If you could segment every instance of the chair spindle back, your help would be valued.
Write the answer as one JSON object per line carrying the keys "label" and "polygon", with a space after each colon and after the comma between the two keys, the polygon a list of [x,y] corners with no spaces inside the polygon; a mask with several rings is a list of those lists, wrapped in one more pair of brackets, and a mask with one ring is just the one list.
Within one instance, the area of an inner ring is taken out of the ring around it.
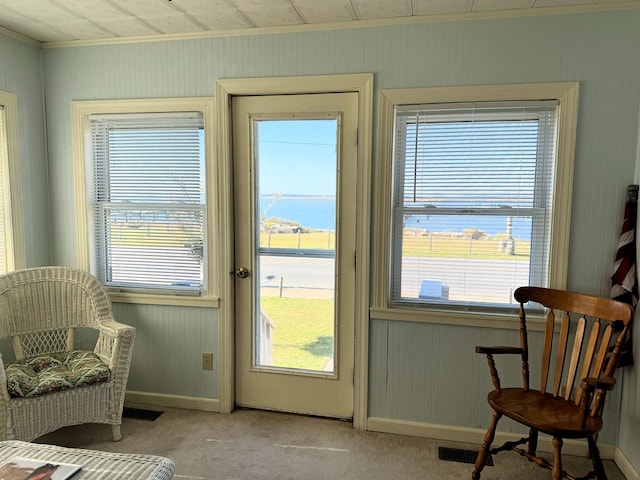
{"label": "chair spindle back", "polygon": [[[529,302],[536,302],[547,309],[543,348],[541,362],[541,376],[540,391],[550,393],[555,397],[562,397],[579,405],[584,391],[578,385],[586,377],[600,378],[613,377],[626,332],[633,319],[633,309],[627,304],[610,299],[596,297],[579,293],[533,287],[521,287],[513,294],[521,306],[520,313],[522,337],[526,342],[526,311],[523,305]],[[602,391],[595,394],[590,412],[590,416],[599,416],[604,396]],[[526,352],[527,346],[523,344],[522,347]]]}

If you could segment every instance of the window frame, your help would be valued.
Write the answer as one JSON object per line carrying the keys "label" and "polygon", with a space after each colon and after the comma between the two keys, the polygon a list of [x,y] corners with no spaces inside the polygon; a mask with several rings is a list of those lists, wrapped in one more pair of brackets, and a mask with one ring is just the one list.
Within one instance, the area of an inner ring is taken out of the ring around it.
{"label": "window frame", "polygon": [[378,160],[377,175],[376,215],[374,221],[376,226],[374,258],[383,260],[374,264],[374,284],[371,314],[372,318],[504,328],[514,328],[513,316],[507,311],[473,307],[450,309],[422,304],[397,306],[391,304],[392,205],[395,108],[403,105],[445,103],[525,101],[530,100],[558,100],[558,127],[556,160],[553,190],[554,205],[552,213],[549,264],[549,286],[555,288],[565,288],[567,275],[570,219],[579,86],[577,82],[560,83],[418,88],[381,90],[379,94],[377,156]]}
{"label": "window frame", "polygon": [[91,127],[91,116],[105,114],[148,114],[192,111],[202,113],[204,122],[205,180],[206,210],[205,238],[209,261],[204,267],[204,283],[201,296],[186,295],[160,288],[156,293],[152,288],[147,289],[107,288],[113,302],[210,307],[218,307],[219,299],[216,295],[218,288],[218,279],[215,268],[219,261],[215,248],[218,230],[215,225],[214,213],[218,211],[218,202],[216,194],[215,181],[218,177],[213,159],[214,109],[214,100],[210,97],[185,98],[82,101],[72,101],[72,129],[76,209],[78,264],[79,268],[92,272],[96,272],[96,247],[92,241],[91,208],[88,193],[91,180],[87,175],[92,161],[91,146],[87,141],[87,133]]}
{"label": "window frame", "polygon": [[4,150],[0,156],[3,182],[1,193],[3,197],[4,217],[4,231],[6,251],[4,252],[7,272],[26,267],[26,258],[24,228],[21,212],[23,211],[19,153],[18,118],[18,107],[17,96],[12,93],[0,90],[0,103],[4,111],[4,132],[0,132],[4,137],[5,141],[0,148]]}

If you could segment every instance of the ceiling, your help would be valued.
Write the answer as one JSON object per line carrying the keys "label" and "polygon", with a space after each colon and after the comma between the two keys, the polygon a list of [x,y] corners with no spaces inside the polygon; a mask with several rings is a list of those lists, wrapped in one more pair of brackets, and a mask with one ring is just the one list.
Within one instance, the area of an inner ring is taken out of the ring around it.
{"label": "ceiling", "polygon": [[625,8],[640,8],[640,0],[0,0],[0,26],[26,40],[39,43],[81,41],[105,41],[133,37],[156,37],[164,35],[201,35],[237,32],[249,32],[253,29],[310,25],[336,27],[341,22],[370,23],[386,19],[409,19],[409,17],[442,18],[453,15],[480,16],[489,12],[495,14],[532,14],[592,10],[605,10]]}

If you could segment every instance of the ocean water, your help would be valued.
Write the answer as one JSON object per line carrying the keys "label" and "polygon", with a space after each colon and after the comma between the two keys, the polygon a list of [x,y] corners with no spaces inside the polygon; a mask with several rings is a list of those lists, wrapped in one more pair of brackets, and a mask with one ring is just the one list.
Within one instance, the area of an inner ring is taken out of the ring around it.
{"label": "ocean water", "polygon": [[260,216],[264,215],[264,219],[275,218],[297,222],[302,226],[313,229],[331,230],[335,230],[336,211],[336,202],[334,198],[326,197],[304,197],[292,196],[282,197],[276,200],[272,204],[273,196],[260,196]]}
{"label": "ocean water", "polygon": [[[335,230],[335,213],[336,203],[335,199],[326,197],[300,196],[283,196],[274,201],[272,196],[265,196],[260,198],[260,215],[266,219],[273,218],[297,222],[302,226],[313,229]],[[425,230],[431,232],[460,232],[468,228],[476,228],[491,236],[507,232],[507,218],[496,216],[475,216],[433,216],[409,217],[405,222],[405,227]],[[531,240],[531,219],[521,218],[512,218],[511,233],[513,237],[525,240]]]}

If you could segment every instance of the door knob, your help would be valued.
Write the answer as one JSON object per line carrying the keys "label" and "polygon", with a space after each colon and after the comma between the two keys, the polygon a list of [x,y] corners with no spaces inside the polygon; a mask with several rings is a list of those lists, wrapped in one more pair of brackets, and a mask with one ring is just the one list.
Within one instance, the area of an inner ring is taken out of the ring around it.
{"label": "door knob", "polygon": [[236,271],[235,273],[238,278],[246,278],[248,277],[250,272],[249,271],[246,267],[239,267]]}

